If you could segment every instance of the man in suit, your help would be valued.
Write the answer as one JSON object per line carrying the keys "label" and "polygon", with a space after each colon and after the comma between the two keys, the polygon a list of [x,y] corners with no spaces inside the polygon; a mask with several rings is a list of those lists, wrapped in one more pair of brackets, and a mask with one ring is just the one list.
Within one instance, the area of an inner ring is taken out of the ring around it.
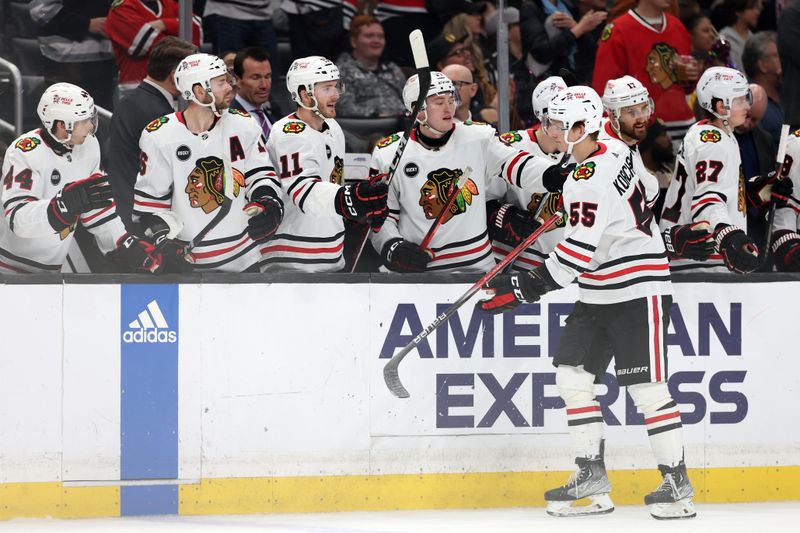
{"label": "man in suit", "polygon": [[268,54],[263,49],[256,47],[248,47],[237,52],[233,66],[234,73],[237,79],[237,94],[229,107],[247,112],[257,121],[262,130],[264,137],[268,138],[273,124],[283,116],[278,108],[270,102],[270,96],[272,85],[272,69]]}
{"label": "man in suit", "polygon": [[103,163],[112,186],[119,216],[130,230],[133,199],[133,190],[139,167],[139,139],[146,125],[158,117],[172,113],[177,110],[177,97],[179,93],[174,82],[174,73],[179,63],[187,56],[198,51],[195,46],[176,37],[168,36],[155,45],[147,65],[147,76],[138,86],[123,97],[118,103],[110,125],[110,133],[103,151]]}

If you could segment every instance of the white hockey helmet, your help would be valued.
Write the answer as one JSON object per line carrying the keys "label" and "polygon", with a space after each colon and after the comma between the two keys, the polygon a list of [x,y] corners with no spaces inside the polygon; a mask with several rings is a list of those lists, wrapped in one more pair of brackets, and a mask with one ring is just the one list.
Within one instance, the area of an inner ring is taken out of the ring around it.
{"label": "white hockey helmet", "polygon": [[548,106],[552,98],[568,87],[562,78],[558,76],[551,76],[540,82],[534,89],[532,93],[532,105],[534,114],[541,123],[548,111]]}
{"label": "white hockey helmet", "polygon": [[[438,71],[431,71],[431,83],[426,98],[440,94],[447,93],[452,93],[458,99],[458,94],[452,81],[442,73]],[[408,112],[411,112],[414,104],[419,96],[420,89],[418,75],[414,73],[407,81],[403,89],[402,94],[404,104]],[[423,111],[425,108],[425,100],[423,100],[422,107],[417,111]]]}
{"label": "white hockey helmet", "polygon": [[[293,100],[302,107],[307,107],[302,104],[300,96],[300,87],[305,88],[308,94],[313,98],[315,84],[328,81],[340,80],[340,73],[338,67],[331,61],[321,56],[308,56],[310,57],[299,58],[292,62],[286,76],[286,80],[287,88]],[[313,108],[307,109],[316,109],[316,99]]]}
{"label": "white hockey helmet", "polygon": [[620,78],[609,80],[606,84],[602,98],[602,102],[608,114],[613,115],[618,118],[620,109],[648,102],[651,115],[654,110],[653,102],[648,91],[639,80],[629,75],[626,75]]}
{"label": "white hockey helmet", "polygon": [[[204,53],[190,54],[181,61],[176,69],[174,80],[176,86],[185,100],[194,102],[202,106],[211,107],[216,113],[214,97],[211,90],[211,80],[220,76],[228,76],[228,70],[223,60],[216,56]],[[199,83],[203,89],[212,96],[212,103],[204,104],[197,100],[193,92],[193,87]]]}
{"label": "white hockey helmet", "polygon": [[84,120],[92,120],[94,133],[97,128],[97,114],[93,99],[86,90],[69,83],[60,82],[52,85],[45,90],[40,99],[37,109],[38,116],[47,130],[52,133],[56,121],[62,121],[68,134],[67,139],[59,141],[65,144],[70,142],[75,123]]}
{"label": "white hockey helmet", "polygon": [[[548,106],[548,121],[559,121],[563,123],[563,131],[564,139],[568,146],[567,153],[572,153],[573,146],[583,140],[590,134],[600,131],[602,125],[603,107],[600,97],[590,86],[572,86],[564,90],[553,98]],[[585,128],[584,135],[579,139],[572,142],[568,141],[569,132],[576,123],[583,123]]]}
{"label": "white hockey helmet", "polygon": [[726,67],[711,67],[703,72],[697,84],[696,93],[699,105],[704,109],[721,118],[725,119],[729,115],[721,116],[717,115],[712,103],[713,99],[720,99],[725,107],[730,111],[732,103],[735,98],[745,96],[750,104],[752,97],[748,82],[744,74],[737,70]]}

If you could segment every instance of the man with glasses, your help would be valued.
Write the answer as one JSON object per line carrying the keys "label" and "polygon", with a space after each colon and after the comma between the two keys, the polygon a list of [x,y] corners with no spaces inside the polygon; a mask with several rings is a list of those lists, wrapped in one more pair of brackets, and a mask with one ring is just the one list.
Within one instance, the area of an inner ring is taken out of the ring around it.
{"label": "man with glasses", "polygon": [[472,115],[470,110],[471,102],[478,90],[478,85],[473,80],[472,72],[465,66],[456,64],[452,64],[443,68],[441,72],[451,80],[458,93],[460,101],[455,113],[455,119],[461,122],[465,122],[472,119]]}

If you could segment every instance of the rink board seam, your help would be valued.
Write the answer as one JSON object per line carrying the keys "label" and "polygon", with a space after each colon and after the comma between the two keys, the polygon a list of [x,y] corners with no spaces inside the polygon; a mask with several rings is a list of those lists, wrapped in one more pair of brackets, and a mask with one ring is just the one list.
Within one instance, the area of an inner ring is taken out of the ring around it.
{"label": "rink board seam", "polygon": [[[570,472],[510,472],[506,473],[420,474],[353,476],[223,478],[202,479],[198,484],[179,485],[178,513],[184,515],[319,512],[345,511],[526,507],[544,506],[543,491],[561,484],[568,478]],[[119,486],[99,487],[65,487],[59,482],[0,484],[0,519],[23,517],[79,518],[120,516],[120,490]],[[696,491],[695,501],[703,503],[731,503],[800,500],[800,466],[755,467],[690,469],[690,475]],[[656,470],[623,470],[609,472],[612,484],[612,498],[617,505],[642,504],[643,496],[657,486],[660,479]]]}

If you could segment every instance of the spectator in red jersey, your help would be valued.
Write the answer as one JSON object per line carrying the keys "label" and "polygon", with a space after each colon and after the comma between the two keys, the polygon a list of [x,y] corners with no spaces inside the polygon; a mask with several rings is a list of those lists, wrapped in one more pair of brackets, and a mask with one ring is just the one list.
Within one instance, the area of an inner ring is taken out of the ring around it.
{"label": "spectator in red jersey", "polygon": [[[114,0],[108,14],[105,29],[113,44],[114,54],[120,71],[119,78],[119,92],[122,97],[126,91],[134,89],[147,75],[147,61],[153,46],[167,35],[177,36],[179,31],[179,8],[177,0]],[[202,41],[202,31],[199,17],[193,16],[192,44],[199,46]]]}
{"label": "spectator in red jersey", "polygon": [[679,20],[667,12],[672,0],[639,0],[637,6],[608,24],[603,30],[597,52],[592,83],[595,90],[602,91],[608,80],[630,75],[640,80],[647,89],[655,104],[655,115],[664,121],[673,144],[679,145],[688,127],[694,123],[694,116],[686,100],[686,94],[691,93],[694,85],[699,76],[697,61],[691,56],[691,39],[688,32]]}

